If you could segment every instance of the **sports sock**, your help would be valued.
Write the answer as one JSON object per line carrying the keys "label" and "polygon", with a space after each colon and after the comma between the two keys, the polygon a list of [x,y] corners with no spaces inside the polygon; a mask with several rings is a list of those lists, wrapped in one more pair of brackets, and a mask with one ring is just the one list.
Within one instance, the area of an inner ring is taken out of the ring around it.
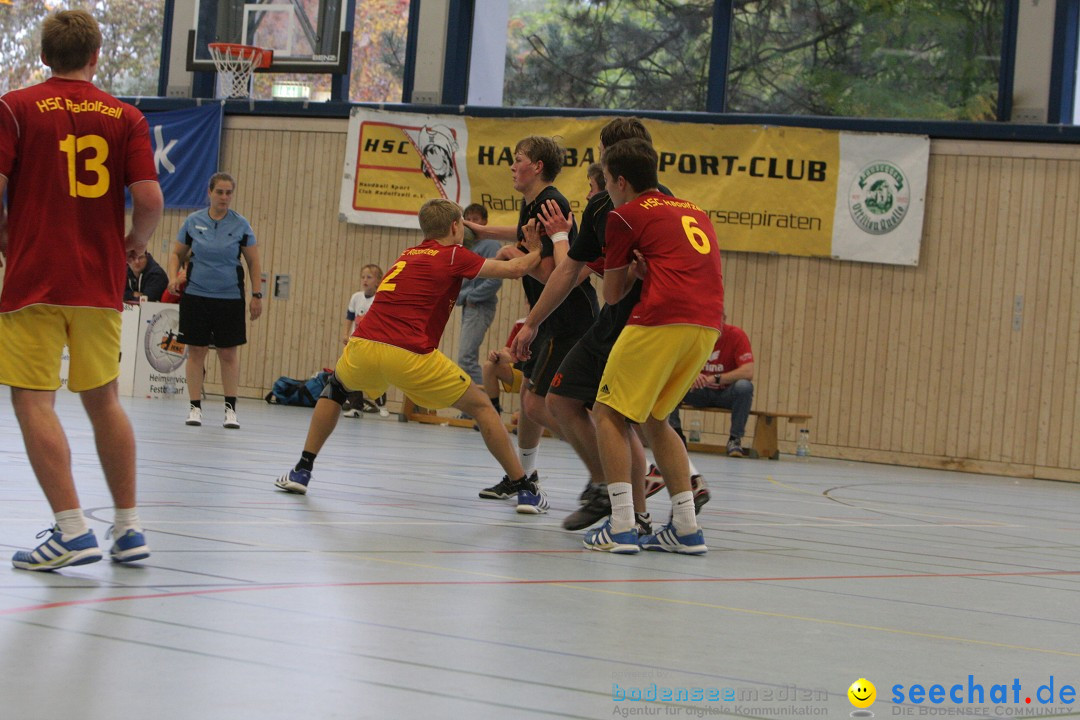
{"label": "sports sock", "polygon": [[231,407],[235,412],[237,405],[237,396],[225,396],[225,402],[226,406]]}
{"label": "sports sock", "polygon": [[120,537],[129,530],[141,531],[141,527],[137,507],[124,509],[118,508],[115,511],[113,533],[115,537]]}
{"label": "sports sock", "polygon": [[296,470],[305,470],[309,472],[313,471],[313,464],[317,455],[317,454],[306,451],[302,451],[300,460],[295,467]]}
{"label": "sports sock", "polygon": [[624,532],[635,527],[635,515],[633,505],[632,487],[630,483],[624,482],[617,482],[607,484],[608,493],[611,505],[611,532]]}
{"label": "sports sock", "polygon": [[502,414],[502,409],[500,399],[499,397],[491,397],[490,400],[492,405],[498,414]]}
{"label": "sports sock", "polygon": [[189,401],[191,406],[197,408],[201,409],[201,399],[197,399],[199,400],[191,400]]}
{"label": "sports sock", "polygon": [[519,447],[519,458],[526,475],[529,477],[536,468],[536,464],[538,457],[539,446],[527,449]]}
{"label": "sports sock", "polygon": [[681,536],[694,532],[698,529],[692,491],[685,491],[671,497],[672,507],[672,522],[677,534]]}
{"label": "sports sock", "polygon": [[688,461],[690,476],[692,477],[700,474],[692,461],[688,457]]}
{"label": "sports sock", "polygon": [[70,510],[58,512],[54,514],[56,524],[59,528],[62,535],[62,539],[67,541],[84,534],[89,531],[83,512],[80,507]]}

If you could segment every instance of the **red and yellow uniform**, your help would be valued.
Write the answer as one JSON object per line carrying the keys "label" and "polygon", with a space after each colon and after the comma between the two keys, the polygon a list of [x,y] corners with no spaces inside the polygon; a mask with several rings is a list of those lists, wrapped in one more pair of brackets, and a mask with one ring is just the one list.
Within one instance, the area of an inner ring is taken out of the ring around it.
{"label": "red and yellow uniform", "polygon": [[[51,390],[59,386],[60,350],[67,343],[71,353],[70,389],[79,391],[101,386],[118,376],[121,304],[126,276],[124,189],[135,183],[157,179],[146,119],[139,111],[105,93],[87,81],[53,78],[42,83],[5,94],[0,100],[0,172],[8,181],[8,233],[7,266],[0,308],[0,383],[32,389]],[[68,331],[73,322],[80,324],[80,332]]]}
{"label": "red and yellow uniform", "polygon": [[378,397],[391,385],[397,386],[417,403],[429,408],[447,407],[458,401],[471,383],[470,377],[437,348],[464,279],[475,278],[486,259],[458,245],[445,246],[430,238],[417,246],[407,249],[389,269],[376,291],[371,307],[359,323],[335,370],[338,378],[348,389],[361,391],[370,397]]}
{"label": "red and yellow uniform", "polygon": [[647,268],[643,282],[642,293],[612,351],[602,378],[597,399],[635,422],[644,422],[649,415],[662,420],[679,404],[712,351],[722,324],[723,306],[722,270],[718,244],[708,216],[692,202],[649,191],[609,213],[605,230],[606,270],[627,267],[637,251],[644,257]]}

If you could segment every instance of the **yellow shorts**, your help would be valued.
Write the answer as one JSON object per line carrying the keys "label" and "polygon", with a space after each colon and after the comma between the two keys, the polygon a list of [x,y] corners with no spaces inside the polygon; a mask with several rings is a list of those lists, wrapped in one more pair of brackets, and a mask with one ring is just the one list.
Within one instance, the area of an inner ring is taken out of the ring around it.
{"label": "yellow shorts", "polygon": [[508,384],[500,379],[500,384],[504,392],[516,394],[520,392],[524,377],[522,371],[516,368],[511,367],[512,376],[511,383]]}
{"label": "yellow shorts", "polygon": [[0,315],[0,383],[14,387],[35,390],[54,391],[59,388],[62,350],[65,344],[69,350],[68,388],[74,392],[82,392],[106,385],[118,377],[122,326],[121,314],[113,309],[36,304]]}
{"label": "yellow shorts", "polygon": [[634,422],[642,423],[650,416],[663,421],[677,407],[708,360],[719,334],[716,329],[692,325],[639,326],[629,324],[622,331],[612,350],[602,376],[596,400],[610,407]]}
{"label": "yellow shorts", "polygon": [[350,339],[335,368],[336,377],[349,391],[361,391],[368,397],[379,397],[393,384],[422,407],[433,409],[450,407],[460,399],[472,382],[471,378],[458,366],[438,350],[422,355],[390,345],[356,337]]}

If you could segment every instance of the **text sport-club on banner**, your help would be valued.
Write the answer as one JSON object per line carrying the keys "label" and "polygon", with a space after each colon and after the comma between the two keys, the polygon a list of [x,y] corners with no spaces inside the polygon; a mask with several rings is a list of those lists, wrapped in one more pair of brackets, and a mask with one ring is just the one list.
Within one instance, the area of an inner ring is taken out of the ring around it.
{"label": "text sport-club on banner", "polygon": [[[906,265],[918,264],[925,203],[929,149],[927,136],[853,133],[801,128],[681,123],[646,120],[659,156],[659,180],[677,195],[698,205],[712,218],[722,249]],[[355,108],[350,119],[340,203],[342,218],[352,223],[415,228],[418,208],[427,199],[444,197],[463,205],[478,201],[487,208],[492,225],[513,225],[523,200],[512,188],[510,170],[517,141],[531,135],[556,136],[567,150],[567,162],[555,183],[578,213],[584,207],[589,163],[599,161],[598,133],[609,118],[480,118],[464,116],[410,114]]]}

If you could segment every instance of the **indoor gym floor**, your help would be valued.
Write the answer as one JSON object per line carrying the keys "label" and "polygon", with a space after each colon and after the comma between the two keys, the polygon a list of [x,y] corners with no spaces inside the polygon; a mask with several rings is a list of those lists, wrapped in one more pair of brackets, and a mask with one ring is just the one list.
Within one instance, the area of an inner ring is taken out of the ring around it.
{"label": "indoor gym floor", "polygon": [[[846,690],[862,677],[877,685],[876,717],[984,713],[987,717],[1080,715],[1062,686],[1080,687],[1080,486],[1068,484],[825,460],[750,461],[698,454],[693,458],[710,483],[714,498],[700,516],[710,550],[703,558],[651,553],[619,557],[582,548],[580,535],[560,528],[586,478],[568,445],[545,440],[540,463],[553,508],[549,515],[517,516],[510,501],[481,501],[475,493],[501,475],[475,432],[377,418],[344,419],[319,458],[308,497],[276,492],[271,481],[297,459],[311,411],[241,400],[239,432],[220,428],[218,397],[208,400],[204,427],[186,428],[184,403],[124,398],[138,436],[141,514],[154,555],[140,567],[116,567],[106,561],[53,573],[18,572],[7,565],[11,551],[32,547],[51,517],[24,454],[7,391],[0,389],[0,455],[3,459],[0,591],[0,719],[47,718],[367,718],[848,717],[854,710]],[[113,513],[79,399],[61,391],[57,407],[68,433],[84,506],[101,543]],[[908,687],[963,684],[962,702],[911,702]],[[614,699],[686,691],[697,687],[706,699],[649,702]],[[669,504],[664,493],[650,500],[653,516],[667,518]],[[970,705],[968,684],[983,686],[986,703]],[[1007,702],[991,703],[992,686],[1008,685]],[[902,685],[903,703],[893,703],[894,685]]]}

